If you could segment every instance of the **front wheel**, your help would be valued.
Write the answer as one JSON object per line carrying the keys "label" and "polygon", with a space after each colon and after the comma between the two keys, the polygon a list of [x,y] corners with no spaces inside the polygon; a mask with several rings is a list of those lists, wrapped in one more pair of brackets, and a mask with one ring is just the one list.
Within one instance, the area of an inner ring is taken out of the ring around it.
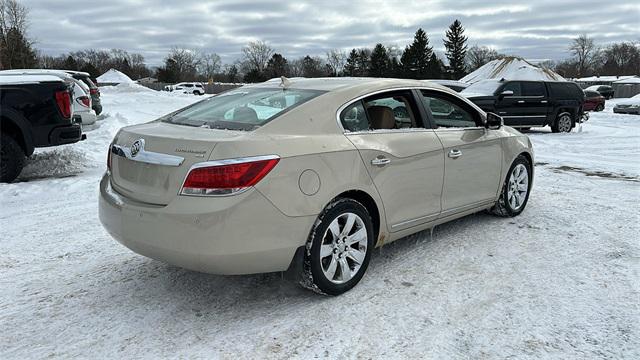
{"label": "front wheel", "polygon": [[492,214],[505,217],[511,217],[519,215],[525,209],[529,197],[531,186],[531,164],[525,156],[521,155],[516,158],[511,167],[503,186],[499,199],[491,210]]}
{"label": "front wheel", "polygon": [[568,113],[563,113],[559,114],[556,120],[552,126],[552,132],[557,133],[562,132],[566,132],[566,133],[570,132],[573,126],[573,122],[570,114]]}
{"label": "front wheel", "polygon": [[329,295],[339,295],[353,288],[362,278],[368,266],[374,244],[372,220],[366,208],[362,204],[352,199],[344,198],[333,201],[325,208],[312,228],[306,248],[301,285],[312,290]]}
{"label": "front wheel", "polygon": [[599,112],[604,110],[604,106],[603,104],[599,104],[595,109],[596,112]]}

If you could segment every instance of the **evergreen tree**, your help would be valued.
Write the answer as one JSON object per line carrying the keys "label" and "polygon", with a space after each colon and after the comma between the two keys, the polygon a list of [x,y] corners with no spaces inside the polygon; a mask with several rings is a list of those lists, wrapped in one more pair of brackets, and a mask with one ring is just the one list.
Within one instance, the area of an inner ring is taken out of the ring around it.
{"label": "evergreen tree", "polygon": [[382,44],[378,43],[374,48],[371,54],[369,67],[368,71],[368,75],[372,77],[388,77],[390,72],[390,60],[388,55],[387,50]]}
{"label": "evergreen tree", "polygon": [[263,82],[267,80],[267,79],[264,73],[257,69],[251,69],[250,71],[245,74],[244,79],[243,79],[245,83],[254,83]]}
{"label": "evergreen tree", "polygon": [[282,55],[278,53],[274,53],[267,63],[265,71],[268,78],[274,78],[282,76],[287,76],[288,72],[288,63],[286,59]]}
{"label": "evergreen tree", "polygon": [[367,76],[370,66],[371,50],[369,49],[363,48],[358,51],[358,57],[357,76]]}
{"label": "evergreen tree", "polygon": [[360,62],[359,56],[359,52],[355,49],[352,49],[346,61],[346,63],[344,67],[344,73],[348,76],[359,76],[358,73],[358,66]]}
{"label": "evergreen tree", "polygon": [[401,57],[401,61],[404,75],[403,77],[417,79],[425,79],[429,77],[428,64],[433,52],[432,47],[429,46],[429,42],[427,34],[425,33],[423,29],[419,28],[415,34],[413,43],[406,47]]}
{"label": "evergreen tree", "polygon": [[443,39],[446,50],[446,56],[449,62],[449,71],[453,79],[459,79],[465,76],[466,74],[465,60],[467,48],[467,38],[464,34],[464,29],[462,26],[460,21],[456,19],[449,27],[449,28],[446,32],[446,39]]}
{"label": "evergreen tree", "polygon": [[100,74],[99,70],[92,64],[90,63],[86,63],[80,70],[80,71],[89,73],[91,78],[93,79],[97,78]]}
{"label": "evergreen tree", "polygon": [[77,62],[73,56],[69,55],[66,59],[63,64],[64,70],[72,70],[77,71],[78,69],[78,64]]}
{"label": "evergreen tree", "polygon": [[445,66],[443,62],[439,59],[435,53],[433,53],[429,60],[428,65],[428,79],[441,79],[445,77]]}

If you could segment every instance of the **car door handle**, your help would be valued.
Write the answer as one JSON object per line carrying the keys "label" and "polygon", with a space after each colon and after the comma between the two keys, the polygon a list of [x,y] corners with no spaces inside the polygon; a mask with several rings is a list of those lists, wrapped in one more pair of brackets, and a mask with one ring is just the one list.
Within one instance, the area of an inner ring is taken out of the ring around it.
{"label": "car door handle", "polygon": [[451,149],[448,154],[448,157],[455,159],[461,156],[462,156],[462,152],[460,150],[456,149]]}
{"label": "car door handle", "polygon": [[386,165],[390,163],[391,161],[392,160],[382,157],[378,157],[372,160],[371,159],[371,164],[375,166],[379,166],[381,167]]}
{"label": "car door handle", "polygon": [[522,104],[526,102],[523,100],[518,100],[517,103]]}

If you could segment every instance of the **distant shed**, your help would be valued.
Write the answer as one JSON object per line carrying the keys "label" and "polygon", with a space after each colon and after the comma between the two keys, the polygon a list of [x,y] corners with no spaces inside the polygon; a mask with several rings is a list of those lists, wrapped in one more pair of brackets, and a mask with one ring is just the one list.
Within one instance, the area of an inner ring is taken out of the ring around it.
{"label": "distant shed", "polygon": [[605,85],[612,86],[615,92],[614,97],[617,98],[628,98],[640,93],[640,77],[636,75],[621,75],[619,76],[595,76],[580,78],[575,80],[583,89],[595,85]]}
{"label": "distant shed", "polygon": [[615,97],[620,98],[627,98],[632,97],[640,93],[640,77],[636,76],[613,82],[612,86],[615,92]]}

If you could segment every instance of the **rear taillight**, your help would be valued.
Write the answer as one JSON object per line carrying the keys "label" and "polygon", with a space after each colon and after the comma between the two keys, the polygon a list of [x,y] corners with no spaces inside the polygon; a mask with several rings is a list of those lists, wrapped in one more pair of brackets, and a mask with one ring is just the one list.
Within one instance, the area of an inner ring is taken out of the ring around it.
{"label": "rear taillight", "polygon": [[100,93],[99,92],[97,88],[91,88],[90,90],[90,94],[92,95],[96,95]]}
{"label": "rear taillight", "polygon": [[89,97],[85,96],[83,96],[76,98],[76,100],[80,105],[87,107],[91,107],[91,101]]}
{"label": "rear taillight", "polygon": [[67,118],[71,118],[71,102],[69,92],[65,90],[61,91],[56,91],[55,96],[56,103],[63,117]]}
{"label": "rear taillight", "polygon": [[248,158],[214,161],[207,162],[194,165],[190,170],[185,180],[180,193],[182,195],[211,196],[232,195],[243,191],[258,183],[263,178],[274,168],[279,161],[279,157],[274,155],[260,156]]}

